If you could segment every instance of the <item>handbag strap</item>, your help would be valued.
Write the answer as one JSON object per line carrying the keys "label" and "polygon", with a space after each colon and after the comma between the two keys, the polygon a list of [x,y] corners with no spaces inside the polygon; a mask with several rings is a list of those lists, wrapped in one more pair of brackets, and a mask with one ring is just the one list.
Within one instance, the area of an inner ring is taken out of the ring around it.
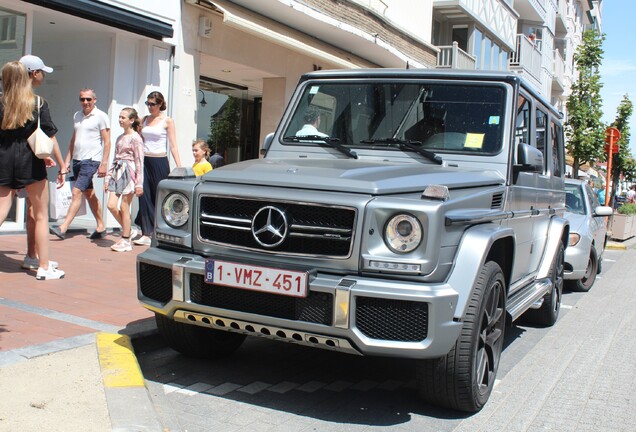
{"label": "handbag strap", "polygon": [[35,96],[37,97],[37,103],[38,121],[38,129],[40,129],[40,98],[39,96]]}

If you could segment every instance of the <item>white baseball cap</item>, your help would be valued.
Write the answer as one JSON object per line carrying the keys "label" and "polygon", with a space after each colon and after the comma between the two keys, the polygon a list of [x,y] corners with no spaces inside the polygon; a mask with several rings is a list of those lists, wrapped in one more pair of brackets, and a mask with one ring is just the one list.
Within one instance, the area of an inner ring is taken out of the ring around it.
{"label": "white baseball cap", "polygon": [[24,55],[19,61],[26,66],[29,72],[33,72],[39,70],[49,73],[53,72],[53,68],[49,67],[45,65],[41,58],[33,55]]}

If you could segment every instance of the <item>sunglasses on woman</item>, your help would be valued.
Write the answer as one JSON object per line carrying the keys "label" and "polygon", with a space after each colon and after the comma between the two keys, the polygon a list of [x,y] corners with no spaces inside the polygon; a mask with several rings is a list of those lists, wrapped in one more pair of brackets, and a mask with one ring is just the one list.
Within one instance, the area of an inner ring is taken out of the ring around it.
{"label": "sunglasses on woman", "polygon": [[158,105],[158,103],[153,102],[149,102],[147,101],[146,100],[145,105],[149,107],[153,107]]}

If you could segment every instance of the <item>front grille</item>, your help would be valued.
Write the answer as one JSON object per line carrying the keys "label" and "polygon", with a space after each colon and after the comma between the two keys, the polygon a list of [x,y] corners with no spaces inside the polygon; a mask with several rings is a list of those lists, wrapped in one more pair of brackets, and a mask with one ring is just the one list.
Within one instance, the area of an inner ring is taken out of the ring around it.
{"label": "front grille", "polygon": [[356,297],[356,327],[366,336],[373,339],[407,342],[418,342],[423,340],[427,337],[428,303],[367,297]]}
{"label": "front grille", "polygon": [[146,297],[164,304],[168,302],[172,297],[172,269],[153,265],[140,261],[138,265],[140,288],[141,293]]}
{"label": "front grille", "polygon": [[[200,201],[200,210],[199,233],[202,240],[230,246],[237,246],[254,250],[303,255],[337,258],[345,258],[350,255],[352,246],[356,212],[353,208],[334,207],[315,204],[304,204],[264,200],[256,200],[215,196],[201,196]],[[272,206],[284,213],[287,220],[288,233],[282,243],[273,247],[264,246],[256,241],[252,232],[252,221],[261,208]]]}
{"label": "front grille", "polygon": [[190,300],[194,303],[207,306],[283,319],[328,325],[332,325],[333,307],[333,296],[327,293],[309,291],[307,298],[292,297],[249,290],[228,287],[205,283],[202,275],[190,274]]}

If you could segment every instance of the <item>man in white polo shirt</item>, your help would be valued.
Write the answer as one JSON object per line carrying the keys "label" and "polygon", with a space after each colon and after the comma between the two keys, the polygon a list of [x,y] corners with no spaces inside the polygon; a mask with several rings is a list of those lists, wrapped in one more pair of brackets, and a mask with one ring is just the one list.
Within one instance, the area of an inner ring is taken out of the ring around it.
{"label": "man in white polo shirt", "polygon": [[[94,191],[92,179],[96,172],[99,177],[104,177],[107,171],[110,152],[110,131],[108,115],[96,107],[96,95],[94,91],[86,88],[81,90],[79,99],[83,110],[74,113],[74,131],[65,160],[68,172],[72,167],[75,182],[72,189],[72,201],[65,219],[61,225],[51,227],[50,232],[63,240],[70,225],[79,210],[83,196],[87,199],[90,208],[96,220],[96,228],[89,238],[94,240],[104,238],[106,233],[102,212],[101,204]],[[71,165],[71,155],[73,160]]]}

